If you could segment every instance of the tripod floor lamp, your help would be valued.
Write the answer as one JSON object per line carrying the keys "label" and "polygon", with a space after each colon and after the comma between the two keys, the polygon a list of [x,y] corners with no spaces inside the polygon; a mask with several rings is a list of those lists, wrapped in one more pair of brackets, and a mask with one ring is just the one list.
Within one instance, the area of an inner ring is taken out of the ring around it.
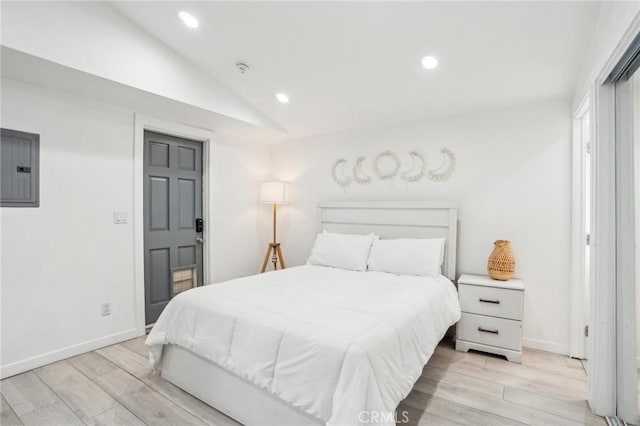
{"label": "tripod floor lamp", "polygon": [[265,256],[261,272],[265,272],[270,258],[273,264],[274,270],[278,270],[278,262],[280,265],[280,269],[284,269],[286,266],[282,254],[280,243],[277,242],[277,204],[286,204],[288,200],[287,187],[287,183],[281,182],[265,182],[261,184],[261,201],[265,203],[273,205],[273,241],[270,243]]}

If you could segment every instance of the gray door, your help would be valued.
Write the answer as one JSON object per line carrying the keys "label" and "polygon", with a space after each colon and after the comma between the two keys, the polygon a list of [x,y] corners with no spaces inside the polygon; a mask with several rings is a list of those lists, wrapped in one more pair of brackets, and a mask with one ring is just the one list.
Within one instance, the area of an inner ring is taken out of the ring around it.
{"label": "gray door", "polygon": [[144,138],[144,228],[145,306],[146,324],[153,324],[171,298],[179,292],[194,286],[202,285],[203,277],[202,256],[202,143],[145,131]]}

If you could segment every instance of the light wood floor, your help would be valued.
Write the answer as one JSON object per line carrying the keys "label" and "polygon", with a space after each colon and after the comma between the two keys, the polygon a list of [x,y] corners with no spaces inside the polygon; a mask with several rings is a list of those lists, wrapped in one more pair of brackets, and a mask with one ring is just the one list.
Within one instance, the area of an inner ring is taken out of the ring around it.
{"label": "light wood floor", "polygon": [[[0,425],[146,425],[238,425],[233,420],[153,374],[147,362],[143,338],[138,338],[65,360],[3,380],[0,385],[2,396]],[[590,413],[586,401],[586,377],[580,361],[541,352],[525,351],[522,365],[510,363],[501,358],[477,353],[466,354],[454,351],[451,345],[443,343],[437,349],[411,393],[398,407],[398,419],[409,418],[409,425],[546,425],[603,425],[605,420]]]}

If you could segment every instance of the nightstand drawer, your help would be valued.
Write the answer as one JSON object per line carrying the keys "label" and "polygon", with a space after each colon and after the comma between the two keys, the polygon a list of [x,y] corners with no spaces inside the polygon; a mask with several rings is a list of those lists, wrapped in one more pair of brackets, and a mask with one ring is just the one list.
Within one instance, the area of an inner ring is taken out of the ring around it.
{"label": "nightstand drawer", "polygon": [[515,320],[522,320],[523,298],[523,291],[507,289],[464,284],[460,283],[458,287],[459,297],[461,308],[463,312],[486,315]]}
{"label": "nightstand drawer", "polygon": [[504,319],[466,313],[463,313],[457,329],[457,339],[499,347],[517,351],[521,351],[521,329],[522,325],[521,321]]}

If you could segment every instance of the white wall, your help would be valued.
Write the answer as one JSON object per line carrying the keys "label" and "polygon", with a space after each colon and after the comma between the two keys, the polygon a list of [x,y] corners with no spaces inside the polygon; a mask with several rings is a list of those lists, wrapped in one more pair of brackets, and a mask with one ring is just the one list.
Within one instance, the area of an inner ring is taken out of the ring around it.
{"label": "white wall", "polygon": [[[640,12],[640,1],[621,1],[619,2],[606,2],[602,4],[592,41],[589,46],[588,54],[581,71],[573,103],[575,110],[589,92],[589,88],[597,85],[596,80],[607,65],[626,32],[630,29],[636,33],[640,31],[640,25],[637,19]],[[637,351],[638,361],[640,367],[640,314],[637,314]],[[634,90],[635,105],[639,105],[638,100],[640,90]],[[640,283],[638,289],[636,306],[640,308]],[[594,111],[593,116],[598,117],[598,111]],[[592,103],[597,109],[598,103]],[[636,197],[640,200],[640,191]],[[637,275],[640,276],[640,264]],[[640,135],[640,127],[636,133]],[[640,166],[635,168],[640,171]],[[640,211],[639,206],[636,211]],[[640,107],[636,110],[640,111]]]}
{"label": "white wall", "polygon": [[[552,100],[527,106],[401,125],[329,135],[284,143],[272,148],[272,167],[276,177],[291,182],[292,204],[282,209],[279,231],[285,257],[290,265],[302,264],[307,257],[316,232],[316,205],[319,201],[342,200],[410,200],[455,201],[459,207],[459,232],[458,273],[486,273],[486,263],[495,239],[511,239],[517,264],[515,276],[524,279],[526,287],[524,323],[524,342],[527,346],[564,354],[568,353],[570,290],[570,153],[571,112],[569,100]],[[440,147],[449,147],[457,156],[457,169],[450,181],[439,183],[430,181],[408,184],[398,180],[391,182],[376,180],[368,186],[350,186],[346,191],[333,182],[330,173],[333,162],[342,156],[351,162],[362,154],[370,160],[386,149],[396,151],[407,163],[409,150],[416,149],[427,155],[431,167],[441,161],[438,151]]]}
{"label": "white wall", "polygon": [[[134,111],[9,80],[2,79],[2,127],[40,133],[40,208],[0,208],[2,269],[1,274],[1,377],[10,375],[135,335],[133,242],[133,225],[113,225],[113,210],[126,210],[133,219]],[[262,215],[257,203],[259,182],[269,173],[269,156],[267,148],[258,146],[238,147],[226,140],[213,144],[212,185],[213,224],[212,277],[216,281],[257,272],[263,254],[258,229]],[[111,302],[112,315],[107,317],[99,315],[102,302]],[[188,124],[203,126],[207,123],[194,122]]]}
{"label": "white wall", "polygon": [[138,27],[105,2],[10,2],[2,2],[2,19],[1,32],[3,45],[81,71],[247,122],[280,130],[279,126],[211,76],[207,74]]}
{"label": "white wall", "polygon": [[573,104],[574,110],[578,108],[580,104],[589,91],[589,87],[593,86],[596,79],[607,63],[625,33],[629,28],[635,17],[640,11],[640,2],[635,0],[629,1],[610,1],[602,2],[597,21],[584,63],[579,72]]}
{"label": "white wall", "polygon": [[[592,287],[593,299],[590,326],[592,332],[589,340],[588,357],[590,357],[588,401],[593,411],[600,415],[615,415],[616,409],[615,333],[616,324],[615,307],[615,282],[610,279],[614,270],[615,257],[610,249],[615,242],[609,229],[600,225],[598,217],[606,218],[611,216],[611,204],[613,183],[613,154],[610,141],[600,139],[607,133],[608,124],[612,111],[601,110],[602,106],[607,104],[606,99],[591,98],[592,104],[591,116],[594,120],[593,155],[594,167],[593,198],[596,204],[591,216],[594,220],[592,232],[594,243],[591,250],[593,278]],[[616,60],[612,57],[620,47],[624,36],[640,30],[638,18],[640,11],[640,2],[632,0],[620,2],[602,2],[599,14],[588,49],[584,64],[580,69],[573,100],[573,112],[577,109],[584,98],[597,90],[602,95],[602,88],[598,86],[597,80],[606,68],[610,69]],[[602,251],[599,247],[610,248]]]}

